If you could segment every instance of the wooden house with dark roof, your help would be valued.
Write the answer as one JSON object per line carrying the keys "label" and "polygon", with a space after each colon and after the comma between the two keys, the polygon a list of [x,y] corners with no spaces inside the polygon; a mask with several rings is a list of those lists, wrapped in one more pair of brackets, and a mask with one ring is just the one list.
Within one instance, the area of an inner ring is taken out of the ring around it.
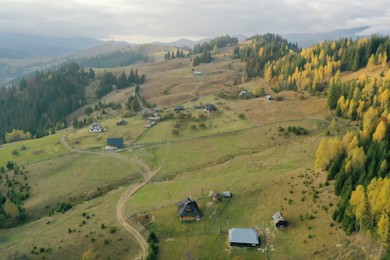
{"label": "wooden house with dark roof", "polygon": [[189,198],[187,198],[182,201],[179,202],[175,205],[177,205],[178,215],[181,221],[190,221],[199,220],[203,217],[201,212],[196,202],[196,201],[193,200]]}

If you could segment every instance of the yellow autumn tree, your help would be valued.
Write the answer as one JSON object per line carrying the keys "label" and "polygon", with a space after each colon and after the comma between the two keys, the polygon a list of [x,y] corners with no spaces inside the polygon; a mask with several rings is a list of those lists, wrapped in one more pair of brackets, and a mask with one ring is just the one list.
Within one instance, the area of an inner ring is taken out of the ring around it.
{"label": "yellow autumn tree", "polygon": [[356,190],[352,192],[351,197],[349,202],[352,207],[352,212],[354,213],[357,220],[359,222],[360,230],[363,225],[363,222],[367,214],[367,201],[365,191],[363,186],[359,184],[356,188]]}
{"label": "yellow autumn tree", "polygon": [[381,122],[378,124],[376,129],[373,135],[373,140],[378,143],[383,140],[386,135],[387,131],[387,123],[383,121],[379,121]]}
{"label": "yellow autumn tree", "polygon": [[390,91],[389,89],[385,89],[381,94],[379,98],[379,102],[380,102],[382,108],[385,108],[389,106],[390,100]]}
{"label": "yellow autumn tree", "polygon": [[368,60],[367,65],[368,70],[371,71],[372,71],[375,65],[376,65],[376,61],[375,56],[373,53]]}
{"label": "yellow autumn tree", "polygon": [[356,168],[364,168],[365,163],[367,158],[363,147],[356,147],[352,152],[351,160],[352,162],[352,166]]}
{"label": "yellow autumn tree", "polygon": [[377,233],[380,239],[381,245],[378,259],[380,259],[382,249],[382,245],[386,245],[389,241],[390,235],[390,222],[388,214],[382,214],[380,219],[378,223],[378,228]]}
{"label": "yellow autumn tree", "polygon": [[19,211],[16,205],[7,198],[6,202],[5,203],[3,208],[6,215],[11,216],[13,218],[17,218],[19,215]]}
{"label": "yellow autumn tree", "polygon": [[371,216],[371,226],[373,223],[374,219],[377,219],[377,216],[380,214],[381,210],[379,203],[378,205],[379,194],[381,190],[382,181],[381,177],[380,179],[374,178],[367,187],[367,194],[369,209]]}
{"label": "yellow autumn tree", "polygon": [[[351,143],[352,139],[356,136],[354,131],[348,131],[343,137],[340,144],[340,148],[343,153],[347,154],[348,149],[348,145]],[[356,139],[357,141],[357,138]]]}
{"label": "yellow autumn tree", "polygon": [[375,122],[374,121],[377,115],[377,113],[374,108],[374,107],[371,106],[364,114],[363,117],[363,130],[361,138],[364,140],[368,140],[375,124]]}
{"label": "yellow autumn tree", "polygon": [[348,145],[347,150],[347,155],[349,156],[351,155],[353,150],[358,146],[359,142],[357,136],[355,135],[352,139]]}
{"label": "yellow autumn tree", "polygon": [[316,152],[316,158],[315,165],[317,169],[320,169],[325,170],[329,166],[330,162],[338,156],[340,155],[340,140],[337,136],[333,138],[325,139],[321,140]]}

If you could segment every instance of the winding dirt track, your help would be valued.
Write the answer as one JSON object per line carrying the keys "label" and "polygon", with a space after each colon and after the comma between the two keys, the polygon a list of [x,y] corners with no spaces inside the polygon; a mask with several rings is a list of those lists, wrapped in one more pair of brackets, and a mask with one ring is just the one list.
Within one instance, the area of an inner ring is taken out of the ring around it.
{"label": "winding dirt track", "polygon": [[[116,210],[116,214],[118,222],[134,237],[136,241],[139,245],[141,249],[141,255],[137,258],[142,259],[146,259],[148,251],[148,244],[143,236],[132,223],[128,221],[126,214],[126,202],[140,189],[148,183],[149,183],[152,178],[161,168],[152,171],[149,166],[139,159],[134,157],[131,161],[139,165],[144,169],[145,173],[143,181],[140,183],[135,185],[131,185],[121,196],[117,204]],[[85,151],[72,148],[66,141],[66,134],[61,137],[61,142],[69,151],[77,153],[82,153],[95,154],[104,156],[115,157],[115,158],[130,161],[130,159],[128,159],[116,153],[112,153],[89,151]]]}

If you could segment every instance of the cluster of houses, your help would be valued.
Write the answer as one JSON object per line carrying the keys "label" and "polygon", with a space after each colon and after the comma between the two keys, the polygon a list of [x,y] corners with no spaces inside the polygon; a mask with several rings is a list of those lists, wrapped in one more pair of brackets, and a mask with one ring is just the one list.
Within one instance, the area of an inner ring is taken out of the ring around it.
{"label": "cluster of houses", "polygon": [[[213,112],[218,110],[216,106],[210,103],[207,103],[203,105],[197,105],[199,104],[193,105],[193,109],[195,110],[200,109],[204,109],[206,113],[207,112]],[[178,112],[186,110],[185,109],[183,105],[178,105],[174,107],[174,112]]]}
{"label": "cluster of houses", "polygon": [[[256,229],[250,228],[231,228],[228,232],[228,238],[229,246],[234,247],[257,247],[260,245],[260,241],[259,236]],[[181,222],[194,221],[198,221],[202,219],[203,215],[201,211],[198,206],[197,202],[190,198],[186,198],[176,204],[177,210],[178,215]],[[284,218],[281,212],[276,212],[272,217],[272,221],[276,228],[283,228],[287,227],[288,223]],[[223,198],[231,198],[233,193],[226,191],[222,192],[221,194],[210,191],[210,196],[214,202],[218,202]]]}

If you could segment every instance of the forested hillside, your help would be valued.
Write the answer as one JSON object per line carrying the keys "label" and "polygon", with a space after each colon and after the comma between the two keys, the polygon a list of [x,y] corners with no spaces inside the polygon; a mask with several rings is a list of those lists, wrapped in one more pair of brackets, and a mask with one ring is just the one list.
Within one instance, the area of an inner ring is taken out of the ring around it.
{"label": "forested hillside", "polygon": [[55,70],[42,71],[36,72],[34,76],[21,80],[19,86],[14,86],[0,89],[0,138],[4,143],[5,133],[17,129],[30,132],[33,136],[40,137],[46,135],[50,130],[59,129],[66,127],[65,116],[77,109],[85,104],[85,97],[84,93],[85,87],[94,75],[93,73],[88,73],[83,70],[75,63],[69,63]]}
{"label": "forested hillside", "polygon": [[[382,243],[387,244],[389,240],[390,220],[390,174],[388,164],[390,160],[390,135],[389,131],[390,113],[390,73],[387,62],[390,51],[390,37],[374,36],[353,41],[348,39],[325,42],[299,51],[296,45],[289,43],[281,37],[273,35],[253,36],[251,44],[240,49],[236,47],[233,52],[233,58],[239,58],[246,63],[246,75],[248,79],[260,76],[264,76],[266,82],[270,84],[274,91],[290,90],[307,91],[313,94],[325,93],[329,108],[334,111],[334,115],[358,122],[359,130],[347,132],[343,137],[337,136],[326,138],[319,145],[316,156],[316,168],[328,171],[328,180],[335,180],[335,193],[342,199],[333,214],[333,218],[342,223],[343,228],[348,234],[357,230],[371,230],[379,239]],[[380,77],[363,75],[357,80],[341,83],[341,71],[356,71],[365,67],[371,72],[374,68],[381,71]]]}
{"label": "forested hillside", "polygon": [[328,92],[328,102],[330,107],[334,106],[333,100],[337,100],[335,111],[336,116],[347,118],[351,120],[359,120],[359,131],[348,131],[342,138],[337,136],[330,138],[323,139],[318,148],[316,156],[316,167],[328,171],[328,180],[335,180],[335,193],[341,197],[341,201],[333,215],[334,219],[342,223],[343,228],[349,233],[356,230],[367,229],[377,234],[383,243],[387,243],[389,239],[390,224],[389,220],[390,208],[390,176],[388,163],[390,159],[390,134],[388,130],[390,118],[390,70],[385,77],[368,77],[364,75],[359,79],[341,85],[338,75],[332,79]]}
{"label": "forested hillside", "polygon": [[116,51],[110,53],[98,55],[94,57],[84,58],[77,61],[80,66],[87,67],[104,68],[121,67],[131,65],[137,62],[146,62],[148,58],[144,52],[140,51]]}
{"label": "forested hillside", "polygon": [[265,80],[273,85],[273,89],[277,91],[289,89],[292,90],[305,90],[313,93],[321,91],[328,85],[330,78],[337,70],[344,71],[355,71],[366,66],[372,66],[376,64],[386,64],[387,60],[387,54],[390,53],[390,41],[389,37],[372,36],[371,38],[364,38],[354,41],[347,39],[341,39],[337,41],[325,42],[299,51],[296,45],[289,43],[281,37],[272,35],[254,37],[252,45],[242,49],[239,52],[241,59],[246,62],[246,73],[248,78],[252,78],[258,76],[264,76]]}

